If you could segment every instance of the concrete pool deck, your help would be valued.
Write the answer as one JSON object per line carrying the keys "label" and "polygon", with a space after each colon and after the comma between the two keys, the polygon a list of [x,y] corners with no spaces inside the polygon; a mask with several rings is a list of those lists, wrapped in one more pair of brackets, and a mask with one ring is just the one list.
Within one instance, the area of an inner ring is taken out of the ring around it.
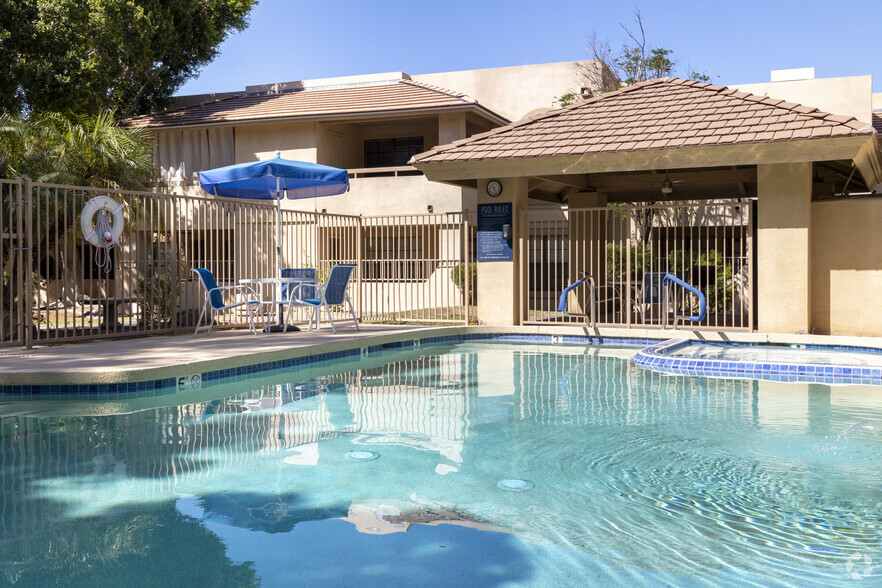
{"label": "concrete pool deck", "polygon": [[882,348],[882,338],[752,333],[646,329],[592,328],[581,326],[437,326],[361,325],[361,331],[355,331],[350,324],[343,323],[335,335],[329,329],[253,335],[247,330],[219,331],[194,337],[190,334],[99,341],[31,348],[0,348],[0,385],[118,383],[181,376],[189,374],[346,350],[417,338],[487,333],[525,335],[546,335],[663,340],[675,338],[709,341],[792,343]]}

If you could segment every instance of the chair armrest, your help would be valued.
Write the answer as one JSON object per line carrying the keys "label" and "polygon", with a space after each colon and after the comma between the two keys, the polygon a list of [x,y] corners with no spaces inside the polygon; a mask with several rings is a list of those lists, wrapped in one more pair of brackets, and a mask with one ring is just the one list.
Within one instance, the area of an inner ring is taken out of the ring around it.
{"label": "chair armrest", "polygon": [[295,286],[290,290],[288,294],[289,300],[298,300],[303,299],[299,295],[299,291],[303,288],[311,288],[314,290],[316,297],[320,299],[322,296],[322,285],[318,284],[310,283],[300,283]]}
{"label": "chair armrest", "polygon": [[219,291],[222,297],[224,292],[232,290],[242,295],[247,300],[249,292],[254,299],[259,301],[260,299],[255,290],[249,286],[243,285],[232,285],[230,286],[221,286],[209,290],[207,294],[210,296],[212,292]]}

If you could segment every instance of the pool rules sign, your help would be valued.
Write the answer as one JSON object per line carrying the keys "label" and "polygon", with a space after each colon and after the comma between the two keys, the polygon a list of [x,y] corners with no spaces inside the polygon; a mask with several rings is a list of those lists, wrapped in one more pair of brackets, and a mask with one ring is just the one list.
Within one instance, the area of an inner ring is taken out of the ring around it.
{"label": "pool rules sign", "polygon": [[513,261],[512,246],[512,203],[493,203],[491,204],[478,204],[477,239],[477,261]]}

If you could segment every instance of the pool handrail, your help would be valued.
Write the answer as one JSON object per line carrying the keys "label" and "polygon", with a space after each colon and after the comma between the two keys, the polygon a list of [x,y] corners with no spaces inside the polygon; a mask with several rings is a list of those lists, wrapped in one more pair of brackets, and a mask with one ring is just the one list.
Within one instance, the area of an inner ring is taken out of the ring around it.
{"label": "pool handrail", "polygon": [[[592,328],[596,326],[595,313],[595,284],[592,274],[585,274],[580,278],[565,288],[560,295],[557,311],[565,313],[568,316],[578,316],[590,318],[590,325]],[[570,313],[568,310],[567,296],[569,292],[581,285],[587,281],[589,288],[589,301],[590,315],[582,313]]]}
{"label": "pool handrail", "polygon": [[[668,294],[668,288],[677,285],[698,296],[699,300],[699,314],[695,316],[685,316],[675,315],[674,329],[676,326],[676,321],[684,318],[692,322],[700,322],[706,317],[706,299],[704,294],[696,288],[674,275],[667,272],[662,279],[662,284],[666,299]],[[665,310],[665,328],[667,321],[667,313]],[[667,308],[667,300],[665,300],[665,308]]]}

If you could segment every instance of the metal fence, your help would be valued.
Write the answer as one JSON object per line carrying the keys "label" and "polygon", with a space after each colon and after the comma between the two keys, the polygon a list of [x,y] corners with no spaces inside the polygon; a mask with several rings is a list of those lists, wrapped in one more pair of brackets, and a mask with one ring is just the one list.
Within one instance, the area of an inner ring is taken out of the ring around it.
{"label": "metal fence", "polygon": [[[568,323],[587,324],[592,316],[599,325],[657,328],[687,322],[676,317],[697,316],[697,297],[675,287],[667,300],[660,284],[664,275],[670,273],[693,285],[705,295],[707,306],[706,318],[690,325],[696,328],[752,330],[754,324],[753,295],[753,202],[728,201],[644,206],[627,205],[588,209],[531,209],[523,213],[522,226],[526,227],[523,277],[528,285],[527,307],[523,314],[528,324]],[[559,297],[566,287],[584,276],[592,276],[595,287],[594,308],[589,307],[589,287],[577,287],[568,296],[567,312],[558,311]]]}
{"label": "metal fence", "polygon": [[[98,189],[37,183],[28,181],[0,181],[0,260],[2,264],[0,345],[31,345],[75,340],[181,332],[195,327],[206,295],[191,271],[194,266],[211,269],[220,286],[237,284],[242,279],[276,276],[276,208],[273,202]],[[464,295],[470,284],[454,282],[455,267],[473,260],[472,224],[463,212],[409,216],[365,217],[282,210],[281,253],[284,267],[314,268],[320,281],[335,263],[353,263],[359,266],[349,290],[359,320],[460,323],[469,319]],[[84,204],[98,195],[107,195],[123,207],[125,229],[117,246],[108,250],[88,243],[80,226]],[[247,317],[241,309],[217,316],[217,326],[226,327],[247,325]],[[349,314],[338,308],[341,321]],[[260,293],[264,299],[271,299],[269,291]],[[302,313],[293,322],[307,320]]]}
{"label": "metal fence", "polygon": [[[0,181],[0,299],[2,306],[0,345],[30,345],[88,339],[181,332],[194,328],[206,295],[190,269],[201,266],[212,271],[221,286],[238,284],[241,279],[276,276],[276,210],[273,202],[97,189],[36,183],[25,181]],[[527,324],[586,324],[593,313],[598,325],[658,327],[695,312],[695,299],[681,292],[665,305],[656,287],[659,277],[669,272],[698,287],[707,297],[708,313],[698,328],[752,329],[754,324],[752,202],[712,202],[646,206],[614,206],[592,209],[532,208],[522,213],[521,279],[529,286],[522,315]],[[285,268],[314,268],[320,281],[335,263],[353,263],[359,266],[349,290],[360,321],[465,324],[475,321],[473,271],[468,269],[475,260],[476,222],[466,213],[453,213],[367,217],[283,210],[281,216],[282,239],[280,250]],[[106,195],[123,206],[125,230],[112,250],[93,246],[84,237],[80,222],[84,204],[97,195]],[[558,298],[565,287],[586,273],[593,276],[597,291],[593,309],[589,307],[586,287],[570,293],[567,312],[558,311]],[[217,316],[220,328],[247,325],[246,314],[240,309]],[[305,310],[299,310],[293,322],[306,322]],[[337,309],[342,321],[349,315],[344,309]]]}

